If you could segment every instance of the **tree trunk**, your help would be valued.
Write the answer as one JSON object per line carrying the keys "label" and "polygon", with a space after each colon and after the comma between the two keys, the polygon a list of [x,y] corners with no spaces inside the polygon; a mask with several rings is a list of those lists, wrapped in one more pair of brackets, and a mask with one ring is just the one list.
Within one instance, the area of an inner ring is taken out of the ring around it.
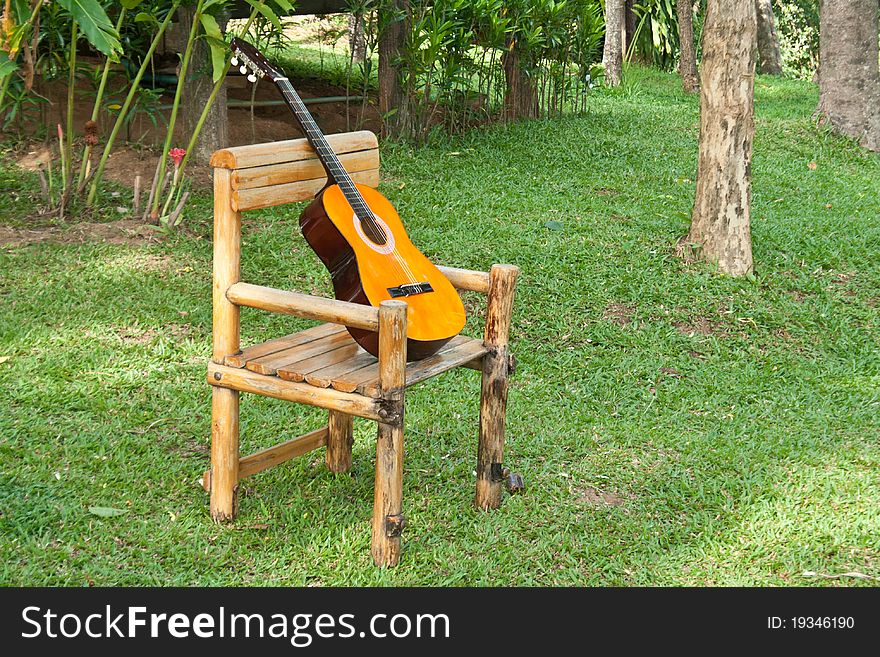
{"label": "tree trunk", "polygon": [[716,263],[720,271],[737,276],[751,273],[753,269],[750,229],[750,173],[754,124],[754,81],[757,27],[754,0],[709,0],[703,31],[703,56],[702,63],[700,140],[696,195],[690,231],[685,241],[694,247],[703,259]]}
{"label": "tree trunk", "polygon": [[856,139],[863,147],[880,152],[880,75],[878,71],[878,0],[823,0],[820,4],[820,63],[819,74],[820,98],[817,113],[838,132]]}
{"label": "tree trunk", "polygon": [[524,68],[520,53],[509,38],[508,45],[502,54],[502,62],[506,83],[504,103],[504,116],[506,120],[514,120],[524,118],[536,118],[538,114],[538,95],[533,79]]}
{"label": "tree trunk", "polygon": [[[181,104],[180,113],[184,140],[180,146],[185,146],[194,131],[197,122],[213,90],[212,65],[209,46],[204,38],[199,38],[194,45]],[[224,83],[218,93],[212,106],[190,157],[193,163],[207,164],[213,152],[229,146],[229,142],[226,87]],[[188,36],[194,15],[195,7],[181,7],[178,12],[180,33]],[[225,30],[226,20],[219,21],[221,29]]]}
{"label": "tree trunk", "polygon": [[624,5],[624,29],[623,54],[624,60],[630,52],[637,28],[637,17],[634,8],[634,0],[625,0]]}
{"label": "tree trunk", "polygon": [[349,45],[351,54],[353,61],[363,63],[366,58],[366,46],[364,18],[362,14],[350,14],[348,22]]}
{"label": "tree trunk", "polygon": [[606,28],[602,62],[605,72],[605,84],[610,87],[619,86],[622,76],[622,38],[624,15],[624,0],[606,0],[605,15],[605,22]]}
{"label": "tree trunk", "polygon": [[405,89],[401,76],[400,57],[408,24],[409,8],[409,0],[392,0],[382,4],[379,14],[379,41],[378,45],[379,57],[378,75],[379,89],[379,108],[383,121],[383,131],[385,135],[406,136],[409,121]]}
{"label": "tree trunk", "polygon": [[688,93],[695,93],[699,91],[699,81],[696,60],[694,37],[692,7],[691,0],[677,0],[676,8],[678,21],[680,44],[680,60],[679,67],[684,91]]}
{"label": "tree trunk", "polygon": [[772,0],[755,0],[758,30],[757,34],[758,56],[757,71],[763,74],[782,76],[782,63],[772,4]]}

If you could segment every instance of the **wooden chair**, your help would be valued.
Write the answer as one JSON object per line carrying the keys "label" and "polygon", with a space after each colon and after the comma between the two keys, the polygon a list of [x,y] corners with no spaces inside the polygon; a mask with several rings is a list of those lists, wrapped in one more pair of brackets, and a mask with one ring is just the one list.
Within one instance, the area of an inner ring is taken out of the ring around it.
{"label": "wooden chair", "polygon": [[[342,473],[351,467],[354,415],[378,422],[372,538],[372,556],[377,565],[393,566],[399,561],[401,535],[405,522],[402,510],[404,388],[459,366],[482,370],[482,383],[475,505],[483,510],[500,507],[502,482],[509,473],[502,466],[508,379],[512,362],[507,343],[518,267],[495,264],[489,273],[440,267],[456,288],[488,294],[485,332],[481,341],[460,334],[433,357],[406,364],[406,303],[400,300],[386,301],[377,308],[250,284],[240,281],[241,212],[310,199],[326,184],[325,172],[305,138],[219,150],[213,155],[214,181],[213,355],[208,367],[208,382],[213,386],[211,467],[202,480],[210,495],[211,516],[217,521],[230,521],[237,514],[237,491],[240,479],[324,446],[329,470]],[[253,393],[329,409],[327,426],[242,458],[239,452],[239,392]],[[240,305],[326,322],[306,330],[240,349]],[[328,140],[356,182],[376,187],[379,180],[379,155],[376,135],[362,131],[329,136]],[[379,331],[379,359],[372,357],[355,344],[343,326]]]}

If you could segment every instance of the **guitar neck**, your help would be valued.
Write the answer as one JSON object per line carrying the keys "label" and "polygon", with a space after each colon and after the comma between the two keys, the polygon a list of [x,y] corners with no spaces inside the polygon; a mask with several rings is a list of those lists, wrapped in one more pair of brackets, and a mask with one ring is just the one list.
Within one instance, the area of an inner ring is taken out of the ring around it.
{"label": "guitar neck", "polygon": [[315,150],[330,179],[339,186],[353,207],[357,210],[359,205],[365,204],[351,177],[327,141],[311,114],[294,88],[286,78],[276,78],[275,82],[304,132],[308,141]]}

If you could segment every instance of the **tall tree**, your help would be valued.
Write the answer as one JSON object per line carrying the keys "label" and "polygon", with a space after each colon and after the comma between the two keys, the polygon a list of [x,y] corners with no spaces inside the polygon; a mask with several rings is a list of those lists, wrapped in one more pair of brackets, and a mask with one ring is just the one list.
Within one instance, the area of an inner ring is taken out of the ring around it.
{"label": "tall tree", "polygon": [[367,55],[366,50],[365,23],[363,14],[359,13],[349,13],[348,29],[350,53],[353,61],[361,63],[365,61]]}
{"label": "tall tree", "polygon": [[697,69],[693,27],[692,0],[676,0],[676,9],[678,22],[680,43],[680,59],[679,66],[684,90],[689,93],[699,92],[699,81]]}
{"label": "tall tree", "polygon": [[782,75],[782,61],[772,5],[772,0],[755,0],[758,30],[757,34],[758,54],[757,71],[764,74],[775,75]]}
{"label": "tall tree", "polygon": [[[207,40],[199,37],[194,44],[190,65],[187,71],[187,82],[182,99],[181,111],[182,125],[187,141],[196,129],[199,118],[213,91],[211,52]],[[214,152],[229,145],[227,90],[225,84],[220,87],[196,141],[194,151],[189,157],[199,164],[207,164]],[[179,29],[183,35],[187,35],[195,19],[195,7],[183,7],[178,11]],[[220,22],[221,29],[225,30],[226,17],[222,16]]]}
{"label": "tall tree", "polygon": [[379,109],[383,119],[383,132],[387,135],[406,136],[409,126],[408,109],[406,103],[406,92],[401,80],[399,57],[409,28],[409,0],[388,0],[379,4],[378,12],[378,56]]}
{"label": "tall tree", "polygon": [[819,74],[820,96],[817,114],[839,132],[858,140],[861,145],[871,150],[880,151],[880,74],[878,70],[878,0],[820,0],[820,61]]}
{"label": "tall tree", "polygon": [[507,39],[507,46],[502,53],[502,67],[504,72],[506,85],[504,100],[504,115],[506,119],[511,120],[523,118],[534,118],[538,116],[539,108],[538,91],[533,77],[528,74],[520,49],[516,44],[516,39],[509,35]]}
{"label": "tall tree", "polygon": [[605,72],[605,84],[611,87],[619,85],[622,78],[624,12],[624,0],[606,0],[605,7],[605,37],[602,62]]}
{"label": "tall tree", "polygon": [[632,45],[634,40],[637,27],[637,18],[634,6],[636,0],[624,0],[624,27],[623,56],[625,60],[630,53]]}
{"label": "tall tree", "polygon": [[745,275],[753,271],[750,225],[750,188],[752,147],[754,132],[754,81],[757,25],[754,0],[708,0],[703,33],[700,139],[696,194],[690,230],[682,246],[690,245],[702,259],[716,263],[720,271],[733,275]]}

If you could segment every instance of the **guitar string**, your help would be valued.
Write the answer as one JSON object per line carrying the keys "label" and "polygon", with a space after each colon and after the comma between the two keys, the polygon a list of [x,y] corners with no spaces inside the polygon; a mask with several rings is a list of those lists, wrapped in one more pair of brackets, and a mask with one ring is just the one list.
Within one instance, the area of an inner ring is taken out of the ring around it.
{"label": "guitar string", "polygon": [[[374,233],[385,232],[379,225],[373,217],[373,213],[361,195],[350,176],[316,125],[313,127],[314,120],[288,81],[291,90],[281,88],[282,94],[291,105],[294,112],[310,140],[330,173],[348,201],[359,221],[364,224],[364,215],[372,225]],[[408,280],[409,285],[418,283],[417,277],[411,269],[405,259],[401,257],[395,246],[390,253],[397,264],[397,268]],[[301,104],[301,109],[296,107]]]}

